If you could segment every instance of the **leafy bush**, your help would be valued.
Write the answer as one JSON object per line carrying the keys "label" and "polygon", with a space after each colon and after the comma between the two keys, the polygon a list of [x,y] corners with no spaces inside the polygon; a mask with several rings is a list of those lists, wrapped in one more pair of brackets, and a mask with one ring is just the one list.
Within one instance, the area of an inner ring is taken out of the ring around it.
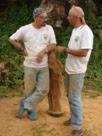
{"label": "leafy bush", "polygon": [[1,76],[0,85],[4,86],[11,87],[18,86],[22,84],[23,71],[23,67],[22,65],[23,59],[22,54],[11,46],[8,42],[9,36],[13,33],[21,26],[30,22],[28,21],[31,21],[31,16],[30,17],[29,14],[31,15],[28,10],[27,6],[25,5],[23,5],[23,7],[18,9],[17,7],[17,9],[11,8],[13,9],[8,9],[7,12],[6,17],[1,20],[0,21],[0,36],[1,34],[0,39],[0,62],[8,62],[10,63],[9,70],[7,75],[9,75],[4,79],[3,80]]}
{"label": "leafy bush", "polygon": [[[22,4],[22,6],[20,7],[8,8],[5,18],[2,18],[0,21],[0,62],[5,61],[3,62],[8,62],[10,63],[7,77],[5,77],[5,79],[0,78],[0,86],[13,87],[19,87],[23,82],[23,68],[22,64],[23,60],[22,53],[13,48],[8,42],[8,39],[10,35],[16,31],[19,27],[29,23],[32,21],[32,16],[33,6],[29,9],[26,4]],[[89,17],[88,22],[91,27],[93,31],[95,36],[94,47],[91,57],[88,67],[88,69],[86,77],[86,81],[92,80],[92,87],[95,83],[95,82],[99,83],[98,85],[101,89],[102,75],[102,42],[99,38],[98,33],[97,35],[97,30],[102,29],[102,23],[101,25],[102,19],[102,17],[98,17],[90,19]],[[58,43],[60,45],[67,47],[67,46],[70,36],[72,28],[68,26],[67,28],[63,28],[59,29],[58,28],[54,28],[55,30]],[[63,65],[65,62],[66,54],[58,54],[58,58],[62,61]]]}

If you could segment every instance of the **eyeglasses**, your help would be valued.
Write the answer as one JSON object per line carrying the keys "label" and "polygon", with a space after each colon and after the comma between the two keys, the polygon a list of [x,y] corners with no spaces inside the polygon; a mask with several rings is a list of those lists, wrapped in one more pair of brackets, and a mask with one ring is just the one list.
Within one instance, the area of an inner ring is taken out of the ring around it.
{"label": "eyeglasses", "polygon": [[41,19],[48,20],[48,16],[39,16]]}

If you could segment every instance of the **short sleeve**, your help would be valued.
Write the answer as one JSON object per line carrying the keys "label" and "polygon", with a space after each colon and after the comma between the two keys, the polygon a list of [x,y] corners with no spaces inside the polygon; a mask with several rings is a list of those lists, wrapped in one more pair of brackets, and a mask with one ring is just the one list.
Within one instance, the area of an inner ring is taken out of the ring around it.
{"label": "short sleeve", "polygon": [[23,39],[23,31],[22,27],[20,28],[13,34],[9,37],[9,38],[13,40],[22,41]]}
{"label": "short sleeve", "polygon": [[50,39],[49,40],[50,44],[56,44],[57,43],[56,40],[55,33],[52,27],[50,25],[49,29]]}
{"label": "short sleeve", "polygon": [[93,32],[92,34],[91,30],[84,30],[86,31],[82,32],[82,36],[80,41],[81,45],[80,43],[81,46],[81,49],[93,49]]}

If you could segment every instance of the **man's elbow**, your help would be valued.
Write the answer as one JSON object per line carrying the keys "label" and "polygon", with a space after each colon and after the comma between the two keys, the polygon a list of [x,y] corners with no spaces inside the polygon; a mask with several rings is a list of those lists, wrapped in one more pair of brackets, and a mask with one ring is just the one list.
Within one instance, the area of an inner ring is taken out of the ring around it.
{"label": "man's elbow", "polygon": [[9,37],[8,42],[12,44],[12,41]]}
{"label": "man's elbow", "polygon": [[9,38],[8,40],[10,44],[14,45],[15,44],[15,40],[13,40]]}

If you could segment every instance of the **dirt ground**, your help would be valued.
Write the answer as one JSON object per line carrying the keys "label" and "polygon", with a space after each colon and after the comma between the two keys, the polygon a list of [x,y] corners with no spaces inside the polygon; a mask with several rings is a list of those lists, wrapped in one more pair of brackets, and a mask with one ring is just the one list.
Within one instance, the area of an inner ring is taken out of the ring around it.
{"label": "dirt ground", "polygon": [[[61,101],[62,107],[62,111],[64,112],[63,116],[59,117],[53,117],[47,114],[48,105],[47,98],[46,98],[39,104],[38,111],[38,120],[34,121],[30,121],[26,116],[25,118],[20,120],[16,116],[18,108],[18,104],[21,98],[21,97],[16,96],[14,97],[0,98],[0,136],[70,136],[71,128],[70,126],[64,126],[63,123],[69,116],[69,111],[67,102],[67,98],[64,96],[63,96]],[[83,125],[84,131],[84,136],[102,136],[102,96],[100,96],[96,98],[92,98],[84,96],[83,98],[84,110],[84,121]]]}

